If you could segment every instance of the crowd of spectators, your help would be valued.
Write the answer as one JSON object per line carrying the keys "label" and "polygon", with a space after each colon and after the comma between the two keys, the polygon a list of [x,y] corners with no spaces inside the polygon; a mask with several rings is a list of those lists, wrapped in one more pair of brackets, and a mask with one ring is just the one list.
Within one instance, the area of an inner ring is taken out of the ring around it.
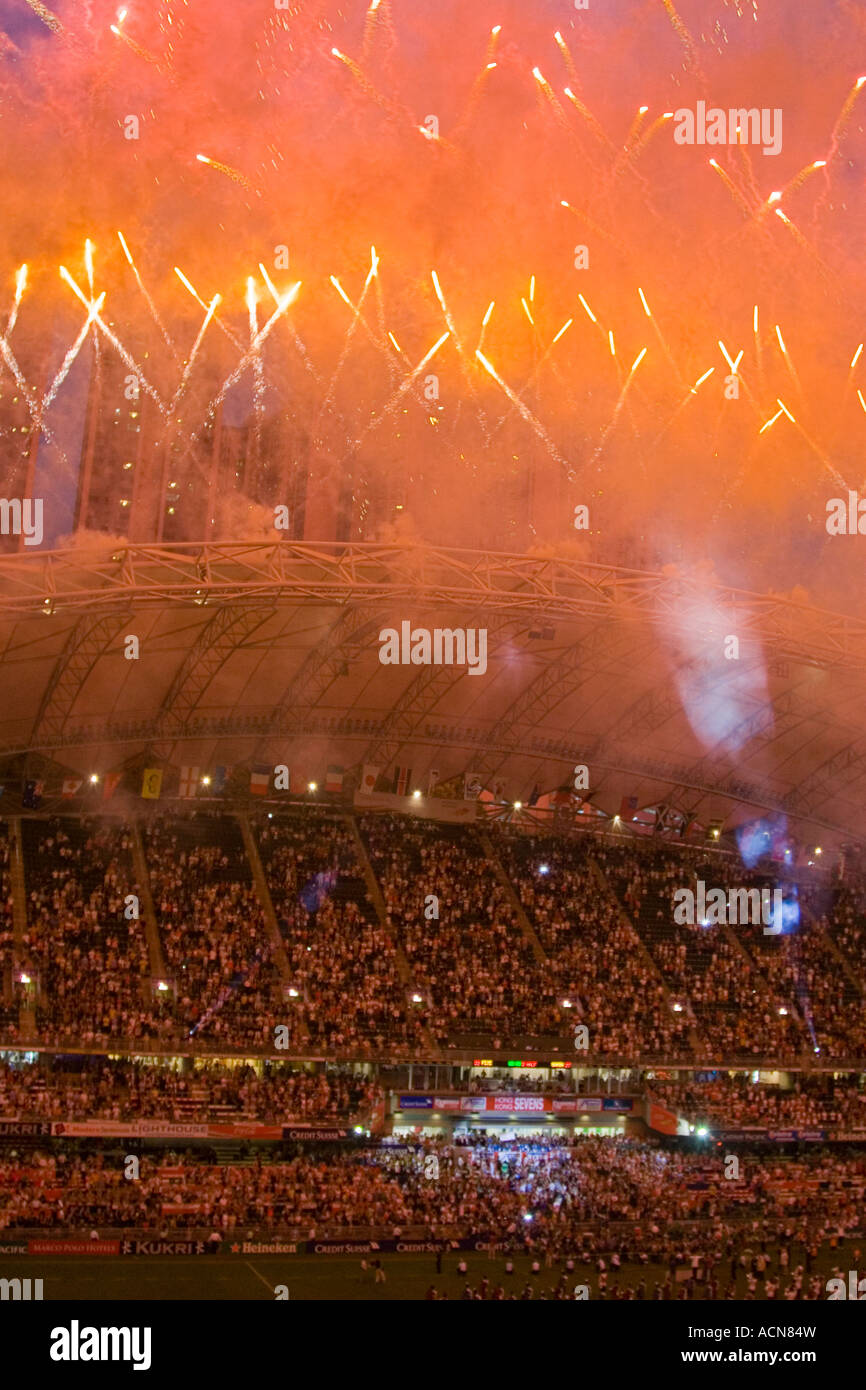
{"label": "crowd of spectators", "polygon": [[848,1131],[863,1128],[866,1135],[866,1090],[861,1076],[794,1076],[792,1086],[785,1088],[753,1082],[748,1074],[717,1074],[714,1080],[649,1080],[646,1093],[662,1104],[675,1109],[694,1124],[707,1123],[717,1128],[816,1129]]}
{"label": "crowd of spectators", "polygon": [[0,1064],[0,1114],[6,1119],[35,1120],[86,1120],[102,1118],[129,1122],[141,1119],[181,1121],[253,1121],[264,1124],[301,1120],[354,1119],[382,1099],[383,1091],[372,1078],[345,1069],[311,1070],[296,1068],[287,1063],[264,1061],[259,1067],[203,1061],[182,1069],[166,1065],[150,1065],[128,1059],[94,1059],[73,1070],[45,1054],[35,1063],[22,1065]]}
{"label": "crowd of spectators", "polygon": [[674,1011],[674,1002],[640,948],[639,940],[592,864],[587,843],[554,838],[503,834],[495,841],[496,850],[547,955],[560,1006],[557,1022],[560,1033],[573,1033],[576,1026],[584,1024],[588,1032],[585,1054],[594,1057],[680,1055],[689,1054],[689,1021],[685,1011]]}
{"label": "crowd of spectators", "polygon": [[814,1057],[851,1064],[866,1052],[866,1015],[862,981],[866,963],[866,887],[854,876],[839,884],[823,878],[803,887],[798,902],[787,879],[792,929],[769,935],[761,924],[674,920],[675,896],[680,889],[765,887],[773,876],[694,848],[491,829],[504,880],[473,829],[393,815],[363,815],[358,823],[385,906],[380,923],[356,837],[345,819],[311,809],[299,815],[258,818],[256,836],[289,972],[283,979],[238,824],[232,816],[198,811],[186,817],[158,812],[143,822],[145,859],[165,968],[165,989],[154,989],[131,826],[105,818],[26,819],[23,823],[26,923],[17,941],[13,927],[9,832],[0,832],[0,1038],[15,1043],[31,997],[38,1040],[48,1045],[194,1047],[272,1052],[277,1027],[287,1048],[371,1057],[417,1055],[430,1047],[544,1046],[582,1061],[747,1061],[796,1066]]}
{"label": "crowd of spectators", "polygon": [[174,1009],[180,1036],[266,1050],[272,1047],[277,1024],[290,1028],[289,1043],[297,1046],[302,1038],[291,1011],[283,1007],[279,978],[271,960],[272,946],[238,825],[231,817],[201,816],[189,819],[158,817],[148,822],[144,831],[145,852],[156,919],[168,973],[174,984]]}
{"label": "crowd of spectators", "polygon": [[148,951],[142,921],[128,913],[127,897],[140,893],[134,869],[130,828],[117,822],[59,819],[48,821],[22,821],[26,890],[26,922],[19,962],[23,972],[38,981],[36,1024],[39,1037],[47,1043],[104,1044],[122,1037],[153,1041],[164,1033],[150,999]]}
{"label": "crowd of spectators", "polygon": [[386,1144],[344,1152],[309,1152],[241,1165],[206,1163],[200,1155],[141,1156],[138,1180],[125,1180],[123,1153],[37,1152],[0,1159],[0,1228],[189,1230],[261,1228],[295,1237],[350,1230],[400,1236],[416,1230],[435,1238],[484,1237],[557,1254],[628,1246],[650,1258],[684,1230],[708,1245],[726,1231],[772,1221],[811,1235],[859,1230],[866,1179],[866,1158],[860,1153],[818,1153],[802,1158],[743,1161],[741,1176],[728,1180],[719,1157],[673,1152],[631,1139],[578,1136],[571,1144],[521,1140],[463,1146],[432,1142],[399,1148]]}
{"label": "crowd of spectators", "polygon": [[362,817],[361,828],[383,896],[389,930],[406,953],[414,986],[423,998],[433,1038],[441,1045],[483,1037],[494,1040],[527,1035],[560,1036],[565,1030],[565,1018],[550,971],[536,959],[507,891],[471,834],[418,820],[394,816]]}
{"label": "crowd of spectators", "polygon": [[289,964],[293,985],[303,1003],[311,1042],[315,1048],[345,1048],[363,1051],[399,1050],[419,1042],[425,1014],[411,1000],[407,984],[401,980],[394,941],[380,925],[369,898],[354,838],[341,820],[310,814],[302,818],[263,820],[257,828],[259,850]]}

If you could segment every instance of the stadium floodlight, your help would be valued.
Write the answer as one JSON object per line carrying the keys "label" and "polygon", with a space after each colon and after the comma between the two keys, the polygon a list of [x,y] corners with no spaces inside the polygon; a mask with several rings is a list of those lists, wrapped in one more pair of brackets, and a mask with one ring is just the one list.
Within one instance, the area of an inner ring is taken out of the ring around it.
{"label": "stadium floodlight", "polygon": [[211,785],[211,780],[210,776],[206,775],[201,778],[202,785],[207,786]]}
{"label": "stadium floodlight", "polygon": [[707,1137],[708,1133],[708,1129],[703,1126],[697,1129],[697,1138],[703,1138]]}
{"label": "stadium floodlight", "polygon": [[514,809],[518,811],[522,809],[522,801],[514,801]]}
{"label": "stadium floodlight", "polygon": [[421,798],[421,791],[416,789],[412,794],[412,798],[416,800]]}
{"label": "stadium floodlight", "polygon": [[308,790],[311,792],[316,792],[318,788],[318,784],[311,781],[308,785]]}
{"label": "stadium floodlight", "polygon": [[91,784],[96,784],[99,780],[99,776],[94,773],[90,775],[89,780]]}

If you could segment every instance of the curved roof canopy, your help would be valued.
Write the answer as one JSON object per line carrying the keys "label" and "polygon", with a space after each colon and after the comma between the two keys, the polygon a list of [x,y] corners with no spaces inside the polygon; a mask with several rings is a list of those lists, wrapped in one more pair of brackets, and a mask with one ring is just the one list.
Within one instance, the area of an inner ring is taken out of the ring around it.
{"label": "curved roof canopy", "polygon": [[[648,573],[572,560],[379,544],[279,543],[132,545],[91,544],[48,553],[0,557],[0,711],[0,760],[38,753],[73,773],[103,772],[144,756],[175,764],[285,763],[309,777],[331,764],[411,767],[420,786],[434,767],[443,779],[471,769],[517,798],[570,781],[574,764],[586,764],[596,803],[616,810],[623,795],[637,796],[639,805],[667,804],[730,823],[772,811],[846,838],[864,838],[866,623],[782,598],[739,591],[674,571]],[[485,629],[487,633],[486,671],[471,676],[466,665],[382,665],[380,634],[408,622],[415,628]]]}

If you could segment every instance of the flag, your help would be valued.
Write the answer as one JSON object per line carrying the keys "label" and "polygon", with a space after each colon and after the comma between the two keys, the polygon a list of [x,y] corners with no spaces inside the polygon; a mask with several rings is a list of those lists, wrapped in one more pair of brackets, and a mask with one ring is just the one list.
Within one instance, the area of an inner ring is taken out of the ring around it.
{"label": "flag", "polygon": [[408,794],[412,773],[412,769],[402,766],[397,766],[394,773],[392,787],[393,793],[404,797]]}
{"label": "flag", "polygon": [[540,786],[536,783],[528,799],[528,807],[534,807],[538,803],[540,795]]}
{"label": "flag", "polygon": [[25,780],[22,798],[22,807],[29,809],[37,809],[41,804],[44,787],[43,781],[39,780]]}
{"label": "flag", "polygon": [[199,766],[181,766],[178,796],[186,798],[194,797],[197,791],[199,780]]}
{"label": "flag", "polygon": [[325,788],[326,792],[339,792],[342,788],[344,770],[342,766],[329,766],[326,771]]}
{"label": "flag", "polygon": [[212,792],[217,795],[223,795],[225,791],[225,787],[232,770],[230,766],[219,765],[214,768],[214,774],[212,784]]}
{"label": "flag", "polygon": [[467,772],[464,776],[464,799],[477,799],[483,789],[483,784],[479,774],[472,772]]}
{"label": "flag", "polygon": [[83,779],[75,778],[65,778],[62,784],[62,794],[63,798],[71,798],[75,796],[83,784]]}
{"label": "flag", "polygon": [[428,788],[427,793],[428,797],[433,795],[434,791],[438,785],[440,776],[440,773],[438,769],[431,769],[428,774]]}
{"label": "flag", "polygon": [[622,819],[631,819],[638,808],[638,798],[634,796],[622,798],[619,814]]}
{"label": "flag", "polygon": [[263,765],[257,765],[251,770],[250,777],[250,794],[258,796],[264,796],[268,792],[271,779],[271,769]]}
{"label": "flag", "polygon": [[122,779],[122,772],[118,771],[114,771],[106,774],[103,785],[103,800],[110,800]]}
{"label": "flag", "polygon": [[375,790],[376,783],[382,768],[372,765],[363,765],[361,783],[359,790],[363,792],[370,793]]}
{"label": "flag", "polygon": [[162,769],[152,768],[145,768],[143,775],[141,794],[142,798],[147,799],[158,799],[161,794],[161,790],[163,774]]}

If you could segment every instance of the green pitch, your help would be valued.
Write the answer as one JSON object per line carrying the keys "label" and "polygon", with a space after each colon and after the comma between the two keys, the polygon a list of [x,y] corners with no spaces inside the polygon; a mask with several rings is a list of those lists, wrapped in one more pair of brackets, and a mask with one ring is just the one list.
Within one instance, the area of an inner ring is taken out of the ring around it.
{"label": "green pitch", "polygon": [[[551,1294],[563,1270],[558,1264],[532,1277],[528,1257],[516,1257],[514,1275],[506,1275],[502,1256],[490,1259],[481,1254],[467,1254],[468,1275],[457,1274],[458,1254],[443,1255],[442,1274],[437,1276],[435,1255],[386,1255],[381,1256],[386,1282],[375,1283],[372,1268],[362,1272],[360,1257],[230,1256],[173,1257],[145,1256],[122,1258],[78,1257],[0,1257],[0,1278],[43,1278],[45,1300],[118,1301],[275,1301],[275,1286],[286,1285],[290,1301],[422,1301],[431,1283],[451,1300],[459,1299],[467,1281],[475,1288],[486,1275],[492,1288],[501,1283],[507,1292],[521,1293],[528,1279],[534,1287],[536,1299],[541,1288]],[[667,1270],[657,1266],[642,1267],[624,1265],[617,1281],[621,1287],[645,1279],[651,1293],[654,1280],[664,1280]],[[814,1267],[826,1279],[836,1263],[845,1271],[852,1266],[853,1250],[849,1242],[842,1252],[822,1251]],[[579,1266],[568,1278],[569,1286],[588,1284],[591,1298],[597,1297],[596,1270]],[[739,1274],[738,1297],[745,1293],[745,1276]],[[729,1271],[725,1263],[720,1283],[724,1289]],[[764,1297],[759,1283],[758,1298]],[[609,1273],[608,1291],[613,1281]]]}

